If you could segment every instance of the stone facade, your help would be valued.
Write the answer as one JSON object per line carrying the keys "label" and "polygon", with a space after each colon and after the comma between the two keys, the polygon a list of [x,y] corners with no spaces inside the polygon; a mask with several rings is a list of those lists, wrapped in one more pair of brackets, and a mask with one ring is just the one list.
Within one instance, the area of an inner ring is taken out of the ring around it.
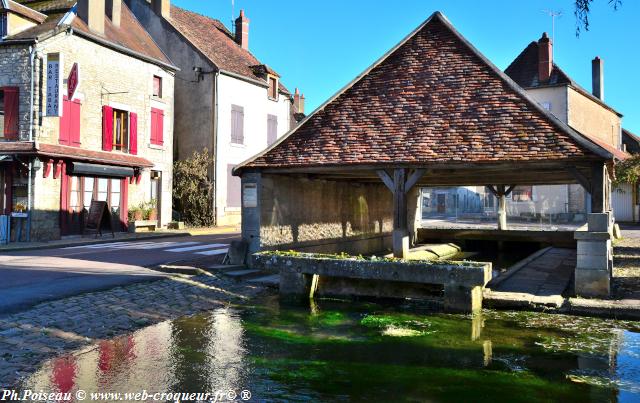
{"label": "stone facade", "polygon": [[[243,212],[243,234],[251,238],[250,253],[261,249],[284,250],[292,249],[313,252],[346,252],[354,254],[361,254],[382,252],[391,248],[392,215],[393,209],[391,192],[382,184],[356,184],[348,182],[303,179],[276,175],[265,175],[259,179],[258,205],[255,209],[244,207]],[[243,175],[243,183],[256,183],[256,177],[251,175]]]}
{"label": "stone facade", "polygon": [[[80,83],[74,98],[81,101],[80,124],[80,148],[84,150],[102,151],[102,105],[108,105],[122,110],[138,113],[138,156],[153,162],[153,168],[142,170],[140,182],[129,184],[128,197],[128,207],[138,206],[142,202],[148,202],[151,197],[151,170],[161,172],[162,181],[159,199],[161,225],[166,225],[172,218],[173,111],[174,71],[112,49],[82,37],[62,32],[37,44],[34,71],[33,139],[39,144],[59,144],[60,118],[45,116],[46,100],[46,54],[59,53],[63,55],[62,75],[64,79],[63,94],[67,91],[66,79],[74,63],[78,63],[80,71]],[[32,240],[58,239],[60,235],[61,179],[50,174],[45,178],[42,170],[34,172],[32,192],[33,197]],[[19,107],[20,140],[25,141],[29,139],[30,82],[31,74],[29,45],[0,47],[0,86],[18,86],[20,90]],[[151,108],[164,110],[164,144],[160,146],[151,144]],[[153,76],[162,77],[162,98],[153,96]]]}

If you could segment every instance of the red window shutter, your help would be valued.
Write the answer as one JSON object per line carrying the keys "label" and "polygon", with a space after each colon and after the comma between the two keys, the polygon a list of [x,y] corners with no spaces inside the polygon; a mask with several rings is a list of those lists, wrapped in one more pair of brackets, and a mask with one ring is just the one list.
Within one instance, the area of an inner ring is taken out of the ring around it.
{"label": "red window shutter", "polygon": [[164,111],[160,110],[158,110],[158,112],[156,116],[157,120],[157,125],[156,130],[157,128],[156,137],[156,144],[162,146],[163,144],[164,122]]}
{"label": "red window shutter", "polygon": [[129,183],[128,178],[121,179],[121,195],[120,216],[120,220],[124,231],[126,231],[128,226],[128,187]]}
{"label": "red window shutter", "polygon": [[138,149],[137,151],[138,137],[138,119],[136,113],[131,112],[129,116],[129,125],[130,129],[129,138],[129,150],[130,154],[137,155]]}
{"label": "red window shutter", "polygon": [[74,101],[70,101],[70,108],[71,110],[69,130],[70,133],[69,137],[70,145],[78,147],[80,144],[80,126],[81,108],[81,104],[79,100]]}
{"label": "red window shutter", "polygon": [[19,87],[3,87],[4,95],[5,108],[4,125],[4,137],[11,140],[19,138],[19,123]]}
{"label": "red window shutter", "polygon": [[150,143],[152,144],[156,144],[157,120],[156,115],[157,117],[157,109],[153,108],[151,108],[150,125],[151,123],[150,139]]}
{"label": "red window shutter", "polygon": [[105,105],[103,108],[103,147],[102,147],[104,151],[112,151],[113,147],[113,108]]}
{"label": "red window shutter", "polygon": [[63,98],[63,112],[60,118],[60,123],[59,144],[68,145],[70,144],[70,139],[69,132],[71,117],[71,103],[65,95]]}

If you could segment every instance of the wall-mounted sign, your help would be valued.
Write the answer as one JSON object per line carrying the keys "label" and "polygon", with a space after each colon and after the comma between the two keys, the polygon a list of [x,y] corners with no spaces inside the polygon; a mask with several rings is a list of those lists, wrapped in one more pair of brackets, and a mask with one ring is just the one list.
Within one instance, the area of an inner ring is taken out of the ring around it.
{"label": "wall-mounted sign", "polygon": [[258,206],[258,200],[257,183],[244,183],[242,189],[243,192],[242,197],[243,207],[254,208]]}
{"label": "wall-mounted sign", "polygon": [[63,64],[62,55],[57,53],[47,55],[47,73],[46,96],[46,116],[61,116],[62,110],[62,84],[63,80],[62,75],[62,68]]}
{"label": "wall-mounted sign", "polygon": [[72,67],[67,80],[68,96],[68,100],[73,100],[74,95],[79,85],[79,78],[80,80],[79,72],[79,68],[78,63],[74,63]]}

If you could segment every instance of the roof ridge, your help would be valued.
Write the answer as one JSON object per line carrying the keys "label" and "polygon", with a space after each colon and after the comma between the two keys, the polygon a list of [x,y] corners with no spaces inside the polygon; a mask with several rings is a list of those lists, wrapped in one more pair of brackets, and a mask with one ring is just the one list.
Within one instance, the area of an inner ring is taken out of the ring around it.
{"label": "roof ridge", "polygon": [[406,36],[397,44],[384,54],[355,78],[317,108],[294,128],[275,142],[271,146],[236,166],[233,171],[234,175],[239,173],[245,166],[265,155],[278,146],[286,141],[316,115],[357,83],[363,79],[374,69],[384,62],[410,40],[414,37],[433,21],[438,20],[477,58],[492,71],[494,75],[506,84],[514,94],[520,98],[541,115],[550,124],[566,134],[578,144],[597,155],[609,159],[614,157],[611,153],[588,138],[571,128],[545,109],[508,76],[497,67],[462,35],[440,11],[436,11],[428,18]]}

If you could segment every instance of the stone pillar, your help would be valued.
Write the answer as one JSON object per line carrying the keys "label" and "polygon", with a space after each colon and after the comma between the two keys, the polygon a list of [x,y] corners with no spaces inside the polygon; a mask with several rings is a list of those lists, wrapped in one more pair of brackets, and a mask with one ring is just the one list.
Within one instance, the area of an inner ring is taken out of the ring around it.
{"label": "stone pillar", "polygon": [[394,212],[394,227],[392,235],[393,249],[393,256],[399,258],[403,258],[408,255],[409,247],[409,235],[407,227],[407,198],[405,186],[406,178],[406,173],[405,169],[394,169],[394,176],[393,204]]}
{"label": "stone pillar", "polygon": [[422,219],[421,214],[421,191],[418,186],[414,186],[411,190],[409,190],[407,195],[408,213],[408,219],[409,242],[410,246],[414,246],[418,243],[417,236],[418,228],[420,228],[421,223]]}
{"label": "stone pillar", "polygon": [[254,253],[260,251],[261,247],[260,231],[261,225],[261,173],[247,172],[242,175],[241,181],[242,187],[241,191],[242,205],[242,219],[241,223],[242,239],[248,244],[248,257],[246,260],[250,268],[252,265],[252,259],[249,257]]}
{"label": "stone pillar", "polygon": [[454,312],[469,313],[480,312],[482,308],[482,303],[483,295],[481,286],[471,287],[467,287],[461,286],[454,281],[444,285],[444,310],[447,312]]}
{"label": "stone pillar", "polygon": [[575,291],[577,296],[606,298],[610,295],[610,281],[612,274],[613,264],[612,233],[613,225],[612,214],[608,213],[596,213],[588,214],[588,222],[586,231],[584,227],[574,233],[577,241],[577,262],[575,272]]}

